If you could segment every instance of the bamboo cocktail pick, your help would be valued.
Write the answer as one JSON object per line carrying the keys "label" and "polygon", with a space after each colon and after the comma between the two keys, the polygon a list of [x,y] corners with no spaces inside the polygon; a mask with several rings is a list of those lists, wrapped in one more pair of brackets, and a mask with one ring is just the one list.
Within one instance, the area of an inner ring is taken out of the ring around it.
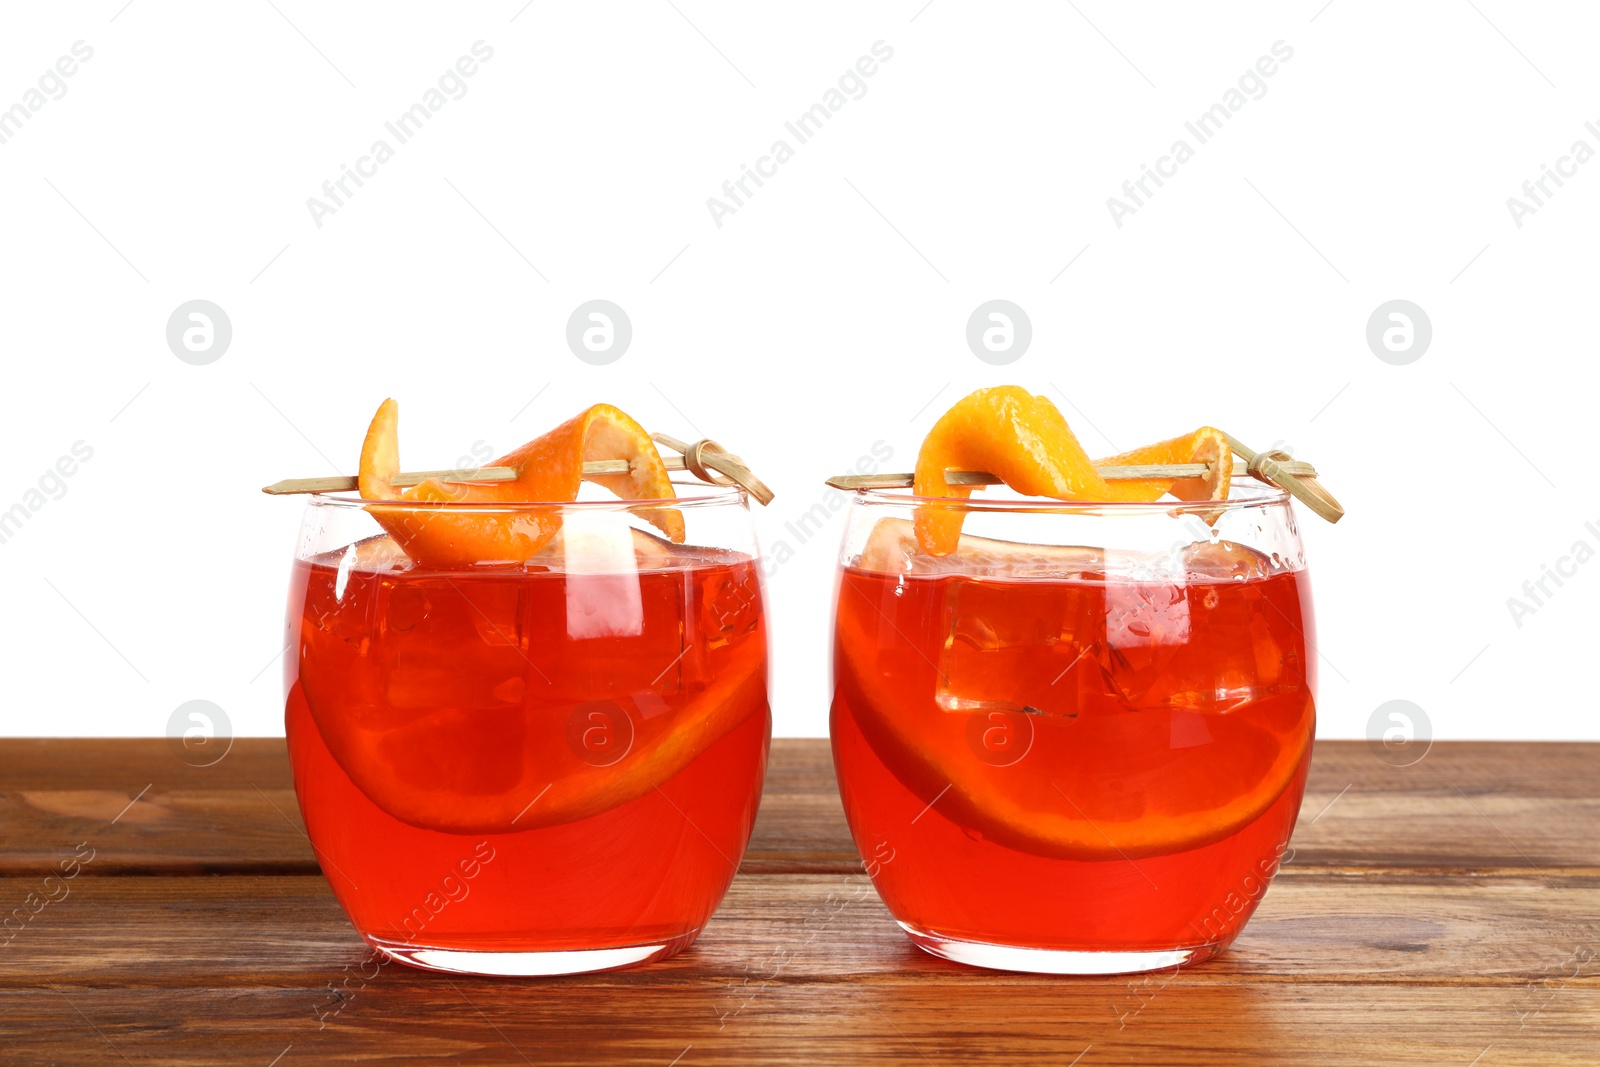
{"label": "bamboo cocktail pick", "polygon": [[1343,506],[1318,482],[1316,470],[1308,463],[1302,464],[1292,460],[1288,453],[1280,450],[1263,453],[1254,452],[1232,435],[1223,431],[1232,451],[1246,464],[1246,473],[1264,483],[1284,490],[1330,523],[1337,523],[1345,514]]}
{"label": "bamboo cocktail pick", "polygon": [[[1293,459],[1281,449],[1265,453],[1254,452],[1233,436],[1224,433],[1235,456],[1232,477],[1248,476],[1289,493],[1325,520],[1335,524],[1344,514],[1344,507],[1317,481],[1317,471],[1310,463]],[[1209,473],[1210,465],[1202,463],[1182,464],[1118,465],[1096,466],[1096,471],[1106,481],[1201,477]],[[827,485],[842,490],[856,490],[911,487],[915,481],[912,473],[887,473],[870,475],[837,475],[826,480]],[[980,486],[1001,484],[1003,480],[987,472],[946,471],[946,484]]]}
{"label": "bamboo cocktail pick", "polygon": [[[709,438],[687,443],[668,435],[651,434],[654,441],[672,451],[662,455],[663,466],[670,471],[688,471],[701,481],[720,486],[738,485],[763,505],[769,504],[775,495],[740,459]],[[431,478],[451,483],[495,483],[515,480],[519,473],[511,467],[493,466],[489,467],[403,472],[391,478],[391,484],[398,487],[414,486]],[[309,494],[358,491],[358,479],[352,475],[284,479],[264,487],[263,492],[272,495]],[[582,468],[585,476],[626,473],[631,469],[628,460],[587,461]]]}

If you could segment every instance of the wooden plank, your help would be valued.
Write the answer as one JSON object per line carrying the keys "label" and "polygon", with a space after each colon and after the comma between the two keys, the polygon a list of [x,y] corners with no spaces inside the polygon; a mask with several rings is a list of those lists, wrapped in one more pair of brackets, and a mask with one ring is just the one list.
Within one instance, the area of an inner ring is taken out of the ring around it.
{"label": "wooden plank", "polygon": [[[1333,795],[1348,785],[1358,792],[1450,793],[1459,788],[1471,795],[1486,791],[1534,797],[1600,797],[1600,744],[1576,742],[1438,742],[1417,764],[1402,768],[1389,767],[1362,741],[1319,741],[1316,745],[1308,790]],[[292,787],[283,738],[236,738],[224,759],[209,768],[191,768],[179,760],[163,738],[0,738],[0,790],[101,789],[137,790],[150,783],[159,790],[250,790],[252,783],[267,789]],[[767,782],[768,792],[832,793],[834,780],[830,750],[826,739],[774,738]]]}
{"label": "wooden plank", "polygon": [[[1600,884],[1534,885],[1522,879],[1423,887],[1407,877],[1367,879],[1360,890],[1313,880],[1280,880],[1233,950],[1201,966],[1145,976],[1070,979],[976,971],[916,951],[893,924],[864,876],[741,876],[698,945],[671,961],[638,970],[551,980],[495,980],[434,975],[372,960],[318,876],[138,877],[75,880],[70,895],[47,908],[0,953],[0,1033],[9,1055],[37,1062],[206,1064],[226,1062],[293,1063],[594,1063],[683,1064],[919,1062],[1067,1063],[1088,1048],[1081,1064],[1230,1064],[1260,1060],[1346,1064],[1591,1063],[1600,1016],[1599,940],[1592,918],[1600,908]],[[0,899],[10,900],[29,883],[5,880]]]}
{"label": "wooden plank", "polygon": [[[940,961],[915,950],[893,925],[863,876],[742,876],[700,943],[672,961],[631,971],[551,980],[497,980],[441,976],[371,961],[319,878],[301,876],[84,879],[0,953],[0,1037],[14,1062],[213,1064],[217,1062],[293,1063],[594,1063],[683,1064],[904,1062],[1067,1063],[1088,1048],[1081,1064],[1234,1064],[1247,1061],[1423,1064],[1592,1063],[1600,1011],[1593,916],[1600,901],[1597,885],[1538,887],[1521,880],[1449,887],[1368,881],[1361,890],[1285,878],[1232,951],[1201,966],[1146,976],[1071,979],[983,972]],[[0,882],[7,900],[22,886]]]}
{"label": "wooden plank", "polygon": [[[1577,968],[1579,984],[1594,984],[1600,971],[1600,879],[1564,878],[1546,882],[1489,878],[1455,883],[1373,875],[1356,881],[1299,876],[1287,868],[1230,951],[1182,973],[1184,986],[1222,982],[1279,984],[1291,978],[1383,984],[1426,983],[1504,988],[1509,1004],[1530,981],[1570,972],[1573,951],[1590,946]],[[0,948],[0,988],[33,987],[46,980],[64,987],[109,985],[143,988],[291,985],[316,990],[369,955],[320,876],[77,878],[59,900],[44,906]],[[896,925],[864,875],[739,876],[697,945],[673,959],[645,968],[568,980],[580,986],[675,984],[692,977],[710,989],[736,989],[769,983],[828,981],[1025,985],[1049,979],[979,971],[942,961],[915,948]],[[10,910],[39,889],[39,879],[2,879],[0,900]]]}
{"label": "wooden plank", "polygon": [[315,873],[318,868],[306,837],[293,792],[285,745],[282,738],[236,738],[218,764],[196,768],[182,762],[164,739],[0,739],[0,874],[26,874],[45,869],[80,842],[91,842],[98,856],[85,870],[94,876],[142,872],[256,872]]}
{"label": "wooden plank", "polygon": [[[79,841],[92,840],[101,853],[91,873],[312,873],[318,868],[302,829],[281,739],[236,739],[226,758],[211,768],[190,768],[174,757],[163,740],[22,740],[0,741],[0,874],[30,874]],[[1600,745],[1543,743],[1439,744],[1418,764],[1402,769],[1383,764],[1362,742],[1321,742],[1317,749],[1294,845],[1297,867],[1354,870],[1369,868],[1454,869],[1489,874],[1548,869],[1600,872]],[[860,869],[837,795],[826,740],[776,739],[761,812],[743,870],[753,873],[846,873]]]}
{"label": "wooden plank", "polygon": [[[0,741],[0,874],[0,914],[22,906],[31,917],[0,935],[0,1061],[26,1063],[517,1063],[736,1064],[902,1062],[1227,1065],[1253,1061],[1347,1064],[1593,1064],[1600,1041],[1600,745],[1439,745],[1413,768],[1389,768],[1358,742],[1319,744],[1293,857],[1233,949],[1208,964],[1145,976],[1071,979],[977,971],[926,956],[901,934],[861,873],[844,826],[825,741],[775,741],[765,800],[748,861],[699,944],[673,960],[633,971],[551,980],[496,980],[433,975],[374,961],[318,876],[300,828],[281,740],[239,741],[219,766],[197,770],[181,764],[162,741]],[[95,856],[39,905],[45,877],[83,840]]]}
{"label": "wooden plank", "polygon": [[1562,1064],[1592,1066],[1600,990],[1575,984],[1549,992],[1547,1005],[1525,1026],[1505,1008],[1502,989],[1385,986],[1308,982],[1287,986],[1169,986],[1154,993],[1137,1015],[1128,1015],[1129,992],[1104,980],[1065,980],[1011,988],[819,983],[774,986],[729,1018],[710,1013],[701,988],[692,984],[636,988],[386,974],[358,991],[341,1013],[321,1018],[309,1012],[304,992],[279,988],[159,990],[132,997],[114,990],[51,988],[0,991],[0,1037],[14,1063],[205,1065],[228,1063],[285,1066],[355,1062],[372,1067],[442,1063],[562,1065],[613,1064],[652,1067],[764,1064],[934,1064],[1233,1067],[1246,1063],[1484,1067]]}

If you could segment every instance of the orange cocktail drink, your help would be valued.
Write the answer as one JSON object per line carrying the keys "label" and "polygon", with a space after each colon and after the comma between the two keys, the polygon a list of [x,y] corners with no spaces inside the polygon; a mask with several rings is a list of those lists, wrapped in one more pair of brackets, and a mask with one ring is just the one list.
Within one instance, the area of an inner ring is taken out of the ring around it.
{"label": "orange cocktail drink", "polygon": [[937,954],[986,967],[1076,973],[1134,971],[1197,962],[1229,945],[1255,909],[1285,855],[1305,784],[1314,728],[1315,667],[1310,587],[1286,495],[1258,486],[1193,500],[1079,500],[990,493],[968,500],[883,490],[859,493],[852,503],[836,593],[831,738],[844,808],[863,860],[889,910],[917,944]]}
{"label": "orange cocktail drink", "polygon": [[[770,727],[762,581],[742,492],[701,486],[676,496],[662,477],[624,501],[537,501],[442,484],[422,493],[316,498],[308,512],[291,584],[286,720],[295,784],[307,830],[331,887],[359,932],[386,955],[421,967],[493,974],[570,974],[667,957],[692,942],[726,892],[749,837],[761,792]],[[625,416],[606,414],[597,436],[614,438]]]}

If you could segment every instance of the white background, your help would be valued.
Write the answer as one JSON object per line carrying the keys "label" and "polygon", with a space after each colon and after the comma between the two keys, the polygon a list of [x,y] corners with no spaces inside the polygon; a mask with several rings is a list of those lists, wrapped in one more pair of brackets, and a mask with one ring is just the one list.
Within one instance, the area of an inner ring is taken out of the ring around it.
{"label": "white background", "polygon": [[[1350,514],[1335,528],[1304,514],[1324,658],[1319,735],[1359,738],[1380,703],[1405,698],[1425,708],[1437,738],[1600,738],[1590,674],[1600,562],[1587,562],[1518,626],[1506,602],[1581,539],[1600,549],[1593,462],[1594,260],[1600,161],[1587,164],[1518,228],[1505,203],[1600,120],[1595,13],[1577,6],[1476,2],[1187,5],[904,3],[713,4],[707,0],[405,6],[107,1],[80,5],[10,5],[0,39],[0,108],[16,103],[80,39],[94,56],[0,148],[0,299],[5,377],[0,510],[11,507],[79,440],[94,454],[0,551],[6,691],[0,734],[160,734],[180,702],[214,700],[240,735],[281,733],[279,655],[286,577],[301,505],[256,491],[279,477],[353,471],[367,418],[386,394],[400,399],[408,466],[449,466],[480,442],[499,454],[599,399],[618,404],[654,430],[714,437],[742,453],[779,493],[759,520],[768,548],[881,438],[903,471],[937,413],[975,386],[1013,381],[1055,398],[1095,454],[1215,423],[1262,449],[1280,441],[1317,465]],[[838,516],[771,581],[777,734],[826,733],[828,599]],[[305,205],[481,39],[494,57],[320,229]],[[894,57],[720,229],[705,202],[758,157],[880,39]],[[1105,202],[1173,143],[1280,39],[1294,55],[1138,212],[1115,225]],[[628,310],[635,340],[614,365],[587,366],[566,349],[564,323],[577,304],[599,296]],[[1015,300],[1032,318],[1032,347],[1010,367],[981,364],[964,343],[967,316],[989,298]],[[232,347],[207,367],[179,362],[164,340],[168,315],[196,297],[217,302],[232,319]],[[1396,297],[1424,307],[1435,335],[1423,358],[1403,367],[1379,361],[1364,340],[1369,314]]]}

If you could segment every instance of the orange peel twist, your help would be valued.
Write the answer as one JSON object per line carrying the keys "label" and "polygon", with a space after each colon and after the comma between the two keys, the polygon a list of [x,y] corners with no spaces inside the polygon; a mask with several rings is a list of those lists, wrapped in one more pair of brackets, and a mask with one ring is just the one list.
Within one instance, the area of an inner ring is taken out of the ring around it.
{"label": "orange peel twist", "polygon": [[[432,478],[409,489],[396,489],[391,480],[400,470],[398,443],[398,404],[387,398],[376,411],[362,445],[358,481],[363,499],[410,504],[564,502],[577,500],[585,461],[626,459],[629,471],[589,477],[624,500],[670,499],[676,496],[667,471],[649,435],[634,419],[610,404],[597,404],[491,463],[516,470],[515,480],[497,483],[444,483]],[[485,513],[407,508],[386,509],[377,504],[368,510],[411,558],[431,566],[525,561],[546,545],[560,529],[560,514],[483,509]],[[684,518],[679,510],[665,507],[646,511],[643,516],[676,543],[685,541]]]}
{"label": "orange peel twist", "polygon": [[[948,484],[948,470],[986,470],[1023,495],[1098,502],[1152,502],[1167,493],[1185,500],[1226,499],[1232,472],[1231,453],[1224,433],[1206,425],[1193,432],[1100,460],[1091,459],[1054,403],[1017,386],[997,386],[977,390],[956,403],[938,420],[923,442],[916,464],[913,491],[918,497],[968,499],[973,487]],[[945,556],[956,549],[964,517],[963,509],[932,504],[919,507],[915,517],[916,537],[922,550],[932,556]],[[1211,468],[1204,477],[1107,481],[1098,474],[1097,465],[1136,465],[1204,462]]]}

